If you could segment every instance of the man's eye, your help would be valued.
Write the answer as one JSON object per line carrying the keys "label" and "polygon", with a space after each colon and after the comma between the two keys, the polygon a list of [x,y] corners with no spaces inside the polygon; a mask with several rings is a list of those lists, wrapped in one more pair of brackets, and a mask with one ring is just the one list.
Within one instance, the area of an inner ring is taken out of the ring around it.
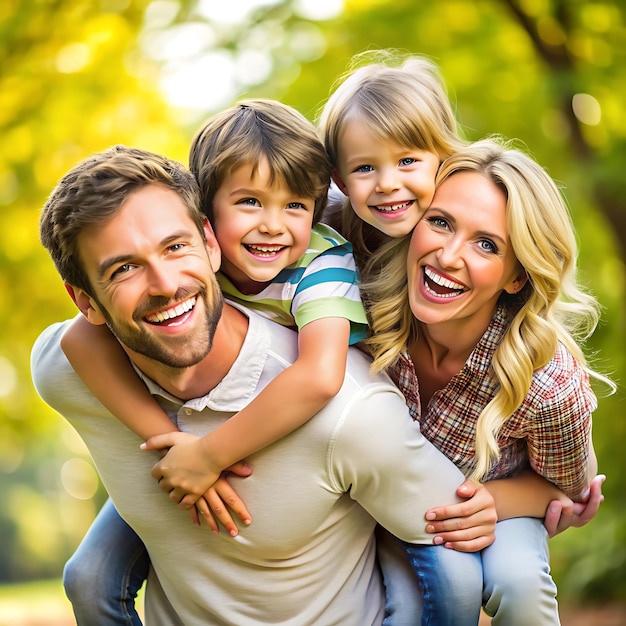
{"label": "man's eye", "polygon": [[185,244],[181,243],[176,243],[169,246],[169,250],[172,251],[178,251],[184,248],[185,246]]}
{"label": "man's eye", "polygon": [[126,273],[132,269],[132,265],[130,264],[124,264],[120,266],[111,274],[111,278],[114,278],[122,274]]}

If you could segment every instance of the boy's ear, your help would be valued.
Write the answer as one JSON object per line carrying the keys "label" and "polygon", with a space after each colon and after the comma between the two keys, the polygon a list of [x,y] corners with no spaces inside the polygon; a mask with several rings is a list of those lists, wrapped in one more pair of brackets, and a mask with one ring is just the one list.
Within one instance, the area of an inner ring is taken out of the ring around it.
{"label": "boy's ear", "polygon": [[204,232],[207,251],[212,269],[216,273],[219,269],[221,265],[221,251],[214,232],[208,218],[204,217]]}
{"label": "boy's ear", "polygon": [[102,325],[106,323],[105,317],[103,316],[93,298],[81,289],[65,283],[66,290],[80,311],[89,322],[95,325]]}
{"label": "boy's ear", "polygon": [[332,178],[335,183],[342,193],[347,196],[348,195],[346,186],[343,182],[341,178],[337,169],[333,167],[332,174]]}

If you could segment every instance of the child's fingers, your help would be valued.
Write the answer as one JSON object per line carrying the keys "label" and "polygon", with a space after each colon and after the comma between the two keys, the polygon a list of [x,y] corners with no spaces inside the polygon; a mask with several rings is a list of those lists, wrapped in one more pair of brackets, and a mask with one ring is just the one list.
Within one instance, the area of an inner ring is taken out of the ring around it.
{"label": "child's fingers", "polygon": [[[195,506],[188,510],[191,512],[195,512],[196,519],[198,517],[198,513],[203,517],[207,524],[214,533],[217,534],[219,533],[219,527],[213,516],[207,503],[205,499],[202,497],[197,500]],[[198,522],[199,525],[199,519]]]}
{"label": "child's fingers", "polygon": [[214,487],[221,500],[248,526],[252,521],[251,516],[244,503],[226,479],[221,479],[215,483]]}
{"label": "child's fingers", "polygon": [[213,486],[205,494],[203,498],[208,504],[212,512],[226,529],[232,538],[238,534],[239,530],[230,513],[227,507],[220,497]]}

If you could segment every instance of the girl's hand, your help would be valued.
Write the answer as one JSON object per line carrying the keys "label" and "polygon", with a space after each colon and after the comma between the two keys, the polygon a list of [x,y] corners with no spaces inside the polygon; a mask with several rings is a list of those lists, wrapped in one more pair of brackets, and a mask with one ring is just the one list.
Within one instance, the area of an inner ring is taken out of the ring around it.
{"label": "girl's hand", "polygon": [[434,543],[438,545],[442,544],[447,548],[453,549],[463,552],[473,552],[478,551],[490,545],[495,539],[495,529],[497,518],[495,503],[494,499],[484,485],[472,480],[467,480],[457,488],[457,495],[467,500],[458,504],[432,509],[426,513],[427,524],[426,529],[427,533],[435,534]]}
{"label": "girl's hand", "polygon": [[551,502],[548,507],[544,521],[544,525],[548,532],[549,537],[553,537],[571,527],[579,527],[583,526],[591,520],[595,516],[599,509],[600,505],[604,500],[602,492],[602,485],[607,477],[603,475],[598,475],[592,481],[589,488],[589,493],[585,502],[577,503],[564,496]]}

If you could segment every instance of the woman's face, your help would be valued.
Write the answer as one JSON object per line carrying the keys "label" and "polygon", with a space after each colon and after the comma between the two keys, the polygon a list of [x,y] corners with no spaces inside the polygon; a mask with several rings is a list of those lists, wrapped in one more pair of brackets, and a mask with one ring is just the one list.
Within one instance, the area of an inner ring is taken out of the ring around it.
{"label": "woman's face", "polygon": [[506,196],[496,185],[480,173],[471,171],[462,171],[452,175],[437,188],[431,205],[415,228],[411,241],[407,264],[409,302],[414,316],[425,324],[434,324],[455,320],[488,325],[502,290],[512,293],[519,291],[526,281],[526,275],[519,264],[513,251],[506,223]]}

